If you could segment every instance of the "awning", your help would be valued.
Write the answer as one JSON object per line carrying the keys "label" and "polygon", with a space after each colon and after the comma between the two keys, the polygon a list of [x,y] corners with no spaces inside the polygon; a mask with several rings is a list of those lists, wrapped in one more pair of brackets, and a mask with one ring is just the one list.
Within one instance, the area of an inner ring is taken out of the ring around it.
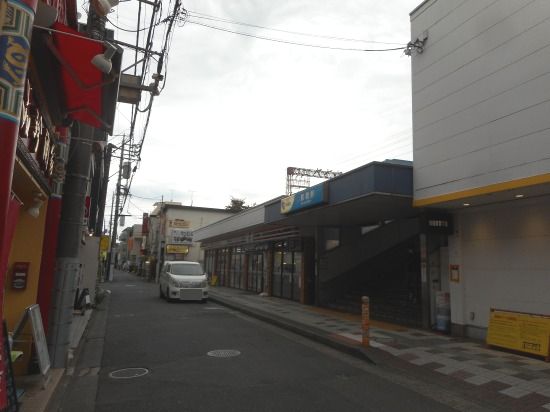
{"label": "awning", "polygon": [[90,62],[94,56],[104,53],[105,47],[103,43],[94,40],[71,28],[57,22],[51,27],[58,32],[53,32],[53,41],[49,42],[48,46],[60,64],[61,70],[61,80],[63,85],[65,101],[65,114],[71,119],[76,120],[106,131],[112,134],[113,128],[119,82],[119,77],[122,51],[120,48],[112,59],[113,68],[110,74],[104,74]]}

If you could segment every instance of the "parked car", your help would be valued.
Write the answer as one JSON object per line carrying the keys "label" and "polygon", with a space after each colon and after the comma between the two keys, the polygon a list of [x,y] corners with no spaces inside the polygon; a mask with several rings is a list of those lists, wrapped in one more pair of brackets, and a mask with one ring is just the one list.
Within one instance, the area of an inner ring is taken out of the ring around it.
{"label": "parked car", "polygon": [[206,302],[208,298],[208,283],[206,274],[199,262],[183,261],[169,261],[164,264],[159,277],[159,296],[168,300],[193,300]]}

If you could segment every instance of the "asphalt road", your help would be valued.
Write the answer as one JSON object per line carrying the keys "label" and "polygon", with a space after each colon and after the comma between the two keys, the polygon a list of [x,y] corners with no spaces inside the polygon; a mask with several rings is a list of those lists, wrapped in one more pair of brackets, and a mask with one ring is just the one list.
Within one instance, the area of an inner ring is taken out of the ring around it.
{"label": "asphalt road", "polygon": [[[54,410],[83,412],[168,411],[302,411],[449,411],[453,409],[402,385],[377,372],[376,367],[352,358],[283,330],[263,323],[216,304],[187,302],[168,303],[158,297],[158,286],[124,273],[118,273],[113,283],[109,285],[111,291],[109,309],[95,320],[71,382],[65,382],[66,391]],[[146,375],[128,379],[113,379],[109,374],[125,368],[144,368],[149,371]],[[214,357],[207,353],[217,350],[238,351],[238,356]]]}

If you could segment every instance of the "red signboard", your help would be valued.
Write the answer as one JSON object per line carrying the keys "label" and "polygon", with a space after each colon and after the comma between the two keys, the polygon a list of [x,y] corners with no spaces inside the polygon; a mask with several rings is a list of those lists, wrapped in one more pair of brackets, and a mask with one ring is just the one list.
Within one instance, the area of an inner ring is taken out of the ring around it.
{"label": "red signboard", "polygon": [[27,285],[28,275],[30,263],[28,262],[17,262],[13,264],[12,275],[12,280],[11,284],[13,289],[22,290],[26,289]]}

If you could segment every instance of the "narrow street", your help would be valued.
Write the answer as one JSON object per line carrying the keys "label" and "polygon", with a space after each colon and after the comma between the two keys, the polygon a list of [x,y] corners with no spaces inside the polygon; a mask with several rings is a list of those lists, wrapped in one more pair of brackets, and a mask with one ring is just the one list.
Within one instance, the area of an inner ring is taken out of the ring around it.
{"label": "narrow street", "polygon": [[[65,379],[65,391],[50,407],[50,411],[227,411],[448,411],[452,409],[381,377],[372,366],[285,331],[252,319],[213,303],[167,302],[158,298],[158,286],[129,274],[117,272],[113,283],[109,284],[111,295],[102,339],[101,323],[102,313],[96,313],[74,370]],[[142,376],[128,379],[113,379],[109,374],[125,368],[145,368],[150,372]],[[227,357],[208,356],[208,351],[231,350],[235,356]]]}

